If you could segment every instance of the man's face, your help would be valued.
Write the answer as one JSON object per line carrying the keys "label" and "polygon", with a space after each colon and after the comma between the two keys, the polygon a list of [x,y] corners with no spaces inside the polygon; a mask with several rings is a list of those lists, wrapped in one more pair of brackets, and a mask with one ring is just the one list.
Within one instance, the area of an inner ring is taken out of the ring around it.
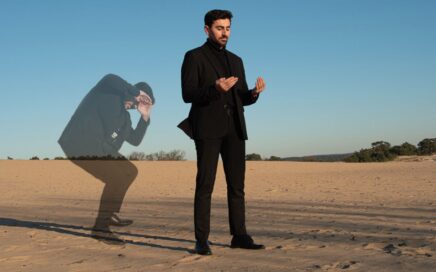
{"label": "man's face", "polygon": [[137,104],[135,102],[131,101],[124,101],[124,106],[126,110],[133,109],[137,107]]}
{"label": "man's face", "polygon": [[205,27],[205,31],[206,33],[209,37],[211,39],[222,47],[226,46],[228,40],[230,36],[230,29],[231,23],[229,19],[219,19],[214,21],[211,27],[210,27],[206,25]]}

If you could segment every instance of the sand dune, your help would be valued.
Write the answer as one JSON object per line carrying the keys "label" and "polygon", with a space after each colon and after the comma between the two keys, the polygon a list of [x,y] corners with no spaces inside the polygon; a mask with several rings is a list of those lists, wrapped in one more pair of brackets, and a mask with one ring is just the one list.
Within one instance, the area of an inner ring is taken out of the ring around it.
{"label": "sand dune", "polygon": [[[407,160],[385,163],[354,164],[336,163],[261,162],[248,162],[246,180],[247,218],[248,229],[257,241],[268,246],[264,251],[248,251],[229,248],[230,237],[229,233],[224,175],[220,165],[213,197],[211,242],[214,256],[204,257],[192,254],[194,240],[192,220],[195,162],[134,162],[139,174],[129,190],[121,214],[136,221],[131,226],[113,229],[127,241],[125,245],[110,245],[90,238],[90,228],[94,223],[103,183],[69,161],[0,161],[0,186],[2,194],[0,201],[0,271],[238,271],[436,271],[436,162],[432,160],[417,161]],[[90,162],[97,165],[104,162]]]}

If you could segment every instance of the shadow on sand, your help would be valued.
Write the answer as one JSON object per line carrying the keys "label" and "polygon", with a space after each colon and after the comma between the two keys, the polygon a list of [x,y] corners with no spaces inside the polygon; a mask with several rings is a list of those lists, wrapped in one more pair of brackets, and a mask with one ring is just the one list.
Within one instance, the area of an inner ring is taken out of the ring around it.
{"label": "shadow on sand", "polygon": [[[27,228],[32,229],[42,230],[80,237],[89,238],[94,238],[91,234],[87,232],[92,231],[92,228],[81,226],[66,224],[61,224],[50,222],[43,222],[19,220],[11,218],[0,218],[0,226],[13,227]],[[160,236],[141,234],[136,234],[128,232],[113,232],[126,237],[133,237],[149,239],[160,240],[184,243],[194,244],[196,241],[186,239],[170,237]],[[152,243],[138,241],[134,241],[130,239],[124,239],[125,243],[133,245],[150,247],[190,253],[192,254],[195,253],[193,249],[185,247],[179,247],[163,245]],[[214,246],[229,247],[228,245],[217,243],[213,243]],[[85,230],[86,232],[80,232]]]}

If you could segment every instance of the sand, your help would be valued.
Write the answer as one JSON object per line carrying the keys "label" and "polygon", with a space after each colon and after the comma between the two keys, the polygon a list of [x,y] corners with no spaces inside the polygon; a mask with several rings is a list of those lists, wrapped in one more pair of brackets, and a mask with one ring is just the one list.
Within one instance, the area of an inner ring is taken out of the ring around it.
{"label": "sand", "polygon": [[69,161],[0,161],[0,271],[436,271],[436,162],[434,158],[418,161],[411,160],[383,163],[352,164],[342,163],[257,162],[247,162],[246,185],[247,219],[248,230],[257,242],[267,245],[265,250],[253,251],[229,248],[230,237],[228,224],[225,183],[222,166],[219,167],[213,198],[211,230],[213,256],[201,256],[191,253],[194,246],[193,223],[193,198],[196,162],[133,162],[140,173],[129,189],[120,214],[135,221],[130,227],[112,227],[118,235],[126,240],[126,245],[110,245],[90,238],[90,228],[94,223],[103,183]]}

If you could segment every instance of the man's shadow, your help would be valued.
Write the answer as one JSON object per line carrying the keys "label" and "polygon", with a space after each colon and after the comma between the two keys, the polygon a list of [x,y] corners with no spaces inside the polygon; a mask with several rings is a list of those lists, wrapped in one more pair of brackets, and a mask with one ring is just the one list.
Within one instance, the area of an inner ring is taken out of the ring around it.
{"label": "man's shadow", "polygon": [[[15,227],[35,229],[49,231],[63,234],[72,235],[80,237],[92,238],[92,235],[88,233],[88,231],[92,229],[81,226],[62,224],[55,223],[49,222],[42,222],[19,220],[11,218],[0,218],[0,226]],[[127,244],[157,248],[186,252],[190,253],[194,253],[193,250],[185,247],[181,247],[169,246],[146,242],[136,241],[130,239],[126,239],[123,241]],[[135,234],[123,232],[115,232],[121,235],[142,238],[162,240],[180,242],[189,243],[193,243],[196,241],[190,240],[177,238],[158,236],[145,235]],[[81,229],[87,232],[79,232]]]}

